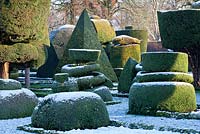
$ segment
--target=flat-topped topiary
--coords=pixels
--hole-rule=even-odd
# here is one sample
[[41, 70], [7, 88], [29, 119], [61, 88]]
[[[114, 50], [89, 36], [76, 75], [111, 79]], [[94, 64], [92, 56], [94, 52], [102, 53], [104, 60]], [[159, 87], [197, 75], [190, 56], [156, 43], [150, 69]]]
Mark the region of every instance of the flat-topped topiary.
[[141, 71], [139, 72], [138, 72], [136, 76], [137, 82], [149, 82], [164, 81], [172, 81], [183, 82], [192, 83], [194, 81], [192, 75], [187, 73], [177, 72], [154, 72], [150, 73]]
[[63, 83], [63, 82], [68, 80], [69, 74], [67, 73], [58, 73], [54, 75], [55, 79], [55, 81], [62, 83]]
[[11, 79], [0, 79], [0, 90], [12, 90], [21, 89], [22, 87], [21, 83], [19, 81]]
[[22, 89], [24, 88], [17, 90], [0, 90], [0, 119], [5, 119], [18, 118], [22, 118], [31, 115], [35, 106], [37, 105], [38, 101], [37, 96], [31, 91], [27, 89]]
[[36, 108], [35, 108], [31, 118], [33, 127], [36, 127], [53, 130], [61, 130], [82, 129], [96, 129], [96, 128], [109, 125], [109, 121], [110, 121], [108, 113], [105, 105], [103, 101], [100, 96], [94, 93], [88, 92], [70, 92], [66, 93], [58, 93], [50, 95], [47, 96], [43, 98]]
[[183, 72], [187, 73], [188, 71], [188, 55], [186, 53], [176, 52], [146, 52], [148, 53], [143, 53], [141, 57], [142, 59], [141, 64], [143, 68], [143, 71], [150, 72]]
[[69, 57], [70, 59], [79, 63], [95, 62], [95, 61], [99, 60], [100, 54], [101, 54], [101, 50], [89, 49], [69, 49]]
[[101, 87], [97, 87], [92, 89], [93, 91], [93, 93], [95, 93], [99, 95], [103, 100], [104, 102], [113, 101], [112, 95], [108, 87], [106, 86], [99, 86]]
[[194, 88], [191, 84], [183, 82], [146, 82], [144, 83], [135, 83], [131, 86], [129, 94], [129, 113], [134, 114], [148, 114], [153, 115], [159, 110], [163, 111], [180, 112], [190, 112], [196, 110], [196, 98]]

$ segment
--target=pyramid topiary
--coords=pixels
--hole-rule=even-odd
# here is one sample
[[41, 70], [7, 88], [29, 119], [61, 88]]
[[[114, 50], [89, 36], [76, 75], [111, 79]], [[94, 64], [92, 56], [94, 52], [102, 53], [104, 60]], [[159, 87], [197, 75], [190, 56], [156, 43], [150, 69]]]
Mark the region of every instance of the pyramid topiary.
[[101, 50], [101, 54], [99, 59], [96, 63], [100, 64], [100, 72], [104, 73], [105, 75], [113, 81], [117, 81], [117, 78], [114, 72], [106, 54], [99, 41], [94, 27], [90, 19], [86, 10], [84, 10], [81, 15], [73, 32], [68, 44], [65, 49], [63, 58], [59, 64], [60, 67], [64, 65], [72, 62], [69, 58], [68, 53], [69, 55], [68, 49], [94, 49]]

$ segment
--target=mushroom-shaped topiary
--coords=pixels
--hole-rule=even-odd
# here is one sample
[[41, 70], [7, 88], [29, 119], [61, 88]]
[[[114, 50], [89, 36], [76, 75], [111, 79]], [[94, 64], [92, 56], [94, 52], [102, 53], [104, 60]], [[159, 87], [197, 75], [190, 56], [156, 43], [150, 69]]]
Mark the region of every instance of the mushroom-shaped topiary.
[[88, 129], [96, 128], [109, 125], [109, 116], [105, 105], [101, 97], [94, 93], [88, 92], [69, 92], [67, 93], [58, 93], [46, 96], [38, 105], [35, 109], [32, 115], [32, 124], [34, 127], [38, 127], [46, 129], [61, 130], [81, 129], [90, 128]]

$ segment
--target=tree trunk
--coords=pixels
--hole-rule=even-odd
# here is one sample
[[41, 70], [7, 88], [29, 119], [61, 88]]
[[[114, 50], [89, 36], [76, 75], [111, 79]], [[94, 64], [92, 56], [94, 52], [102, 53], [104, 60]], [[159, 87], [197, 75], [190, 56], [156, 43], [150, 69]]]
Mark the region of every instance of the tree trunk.
[[195, 88], [195, 89], [199, 89], [200, 91], [200, 47], [196, 46], [197, 47], [185, 48], [185, 53], [186, 51], [189, 57], [189, 61], [192, 71], [194, 80], [193, 84]]
[[9, 79], [9, 62], [4, 62], [6, 63], [1, 63], [0, 66], [0, 78], [5, 79]]
[[25, 84], [26, 88], [30, 88], [30, 67], [27, 65], [25, 65]]

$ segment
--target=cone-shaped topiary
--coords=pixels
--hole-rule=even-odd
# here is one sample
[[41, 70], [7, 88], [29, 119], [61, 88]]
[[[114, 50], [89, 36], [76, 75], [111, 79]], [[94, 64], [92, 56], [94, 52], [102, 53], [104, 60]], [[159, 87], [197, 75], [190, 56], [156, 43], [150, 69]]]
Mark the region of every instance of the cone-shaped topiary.
[[192, 69], [194, 80], [194, 85], [196, 88], [200, 88], [200, 61], [199, 63], [200, 56], [200, 52], [199, 54], [200, 48], [200, 40], [199, 42], [200, 36], [200, 10], [196, 9], [190, 9], [188, 10], [175, 10], [158, 12], [158, 18], [160, 33], [162, 41], [162, 45], [166, 48], [169, 48], [178, 51], [186, 52], [189, 56], [190, 65]]
[[59, 64], [60, 67], [66, 64], [66, 63], [70, 63], [73, 61], [70, 61], [68, 54], [68, 49], [96, 49], [101, 50], [101, 54], [99, 59], [96, 63], [100, 64], [100, 72], [104, 73], [105, 75], [113, 81], [117, 81], [117, 78], [114, 72], [106, 54], [99, 41], [98, 40], [96, 32], [94, 27], [90, 19], [86, 10], [84, 10], [79, 18], [79, 19], [75, 28], [70, 39], [66, 48], [65, 49], [64, 55], [62, 60]]

